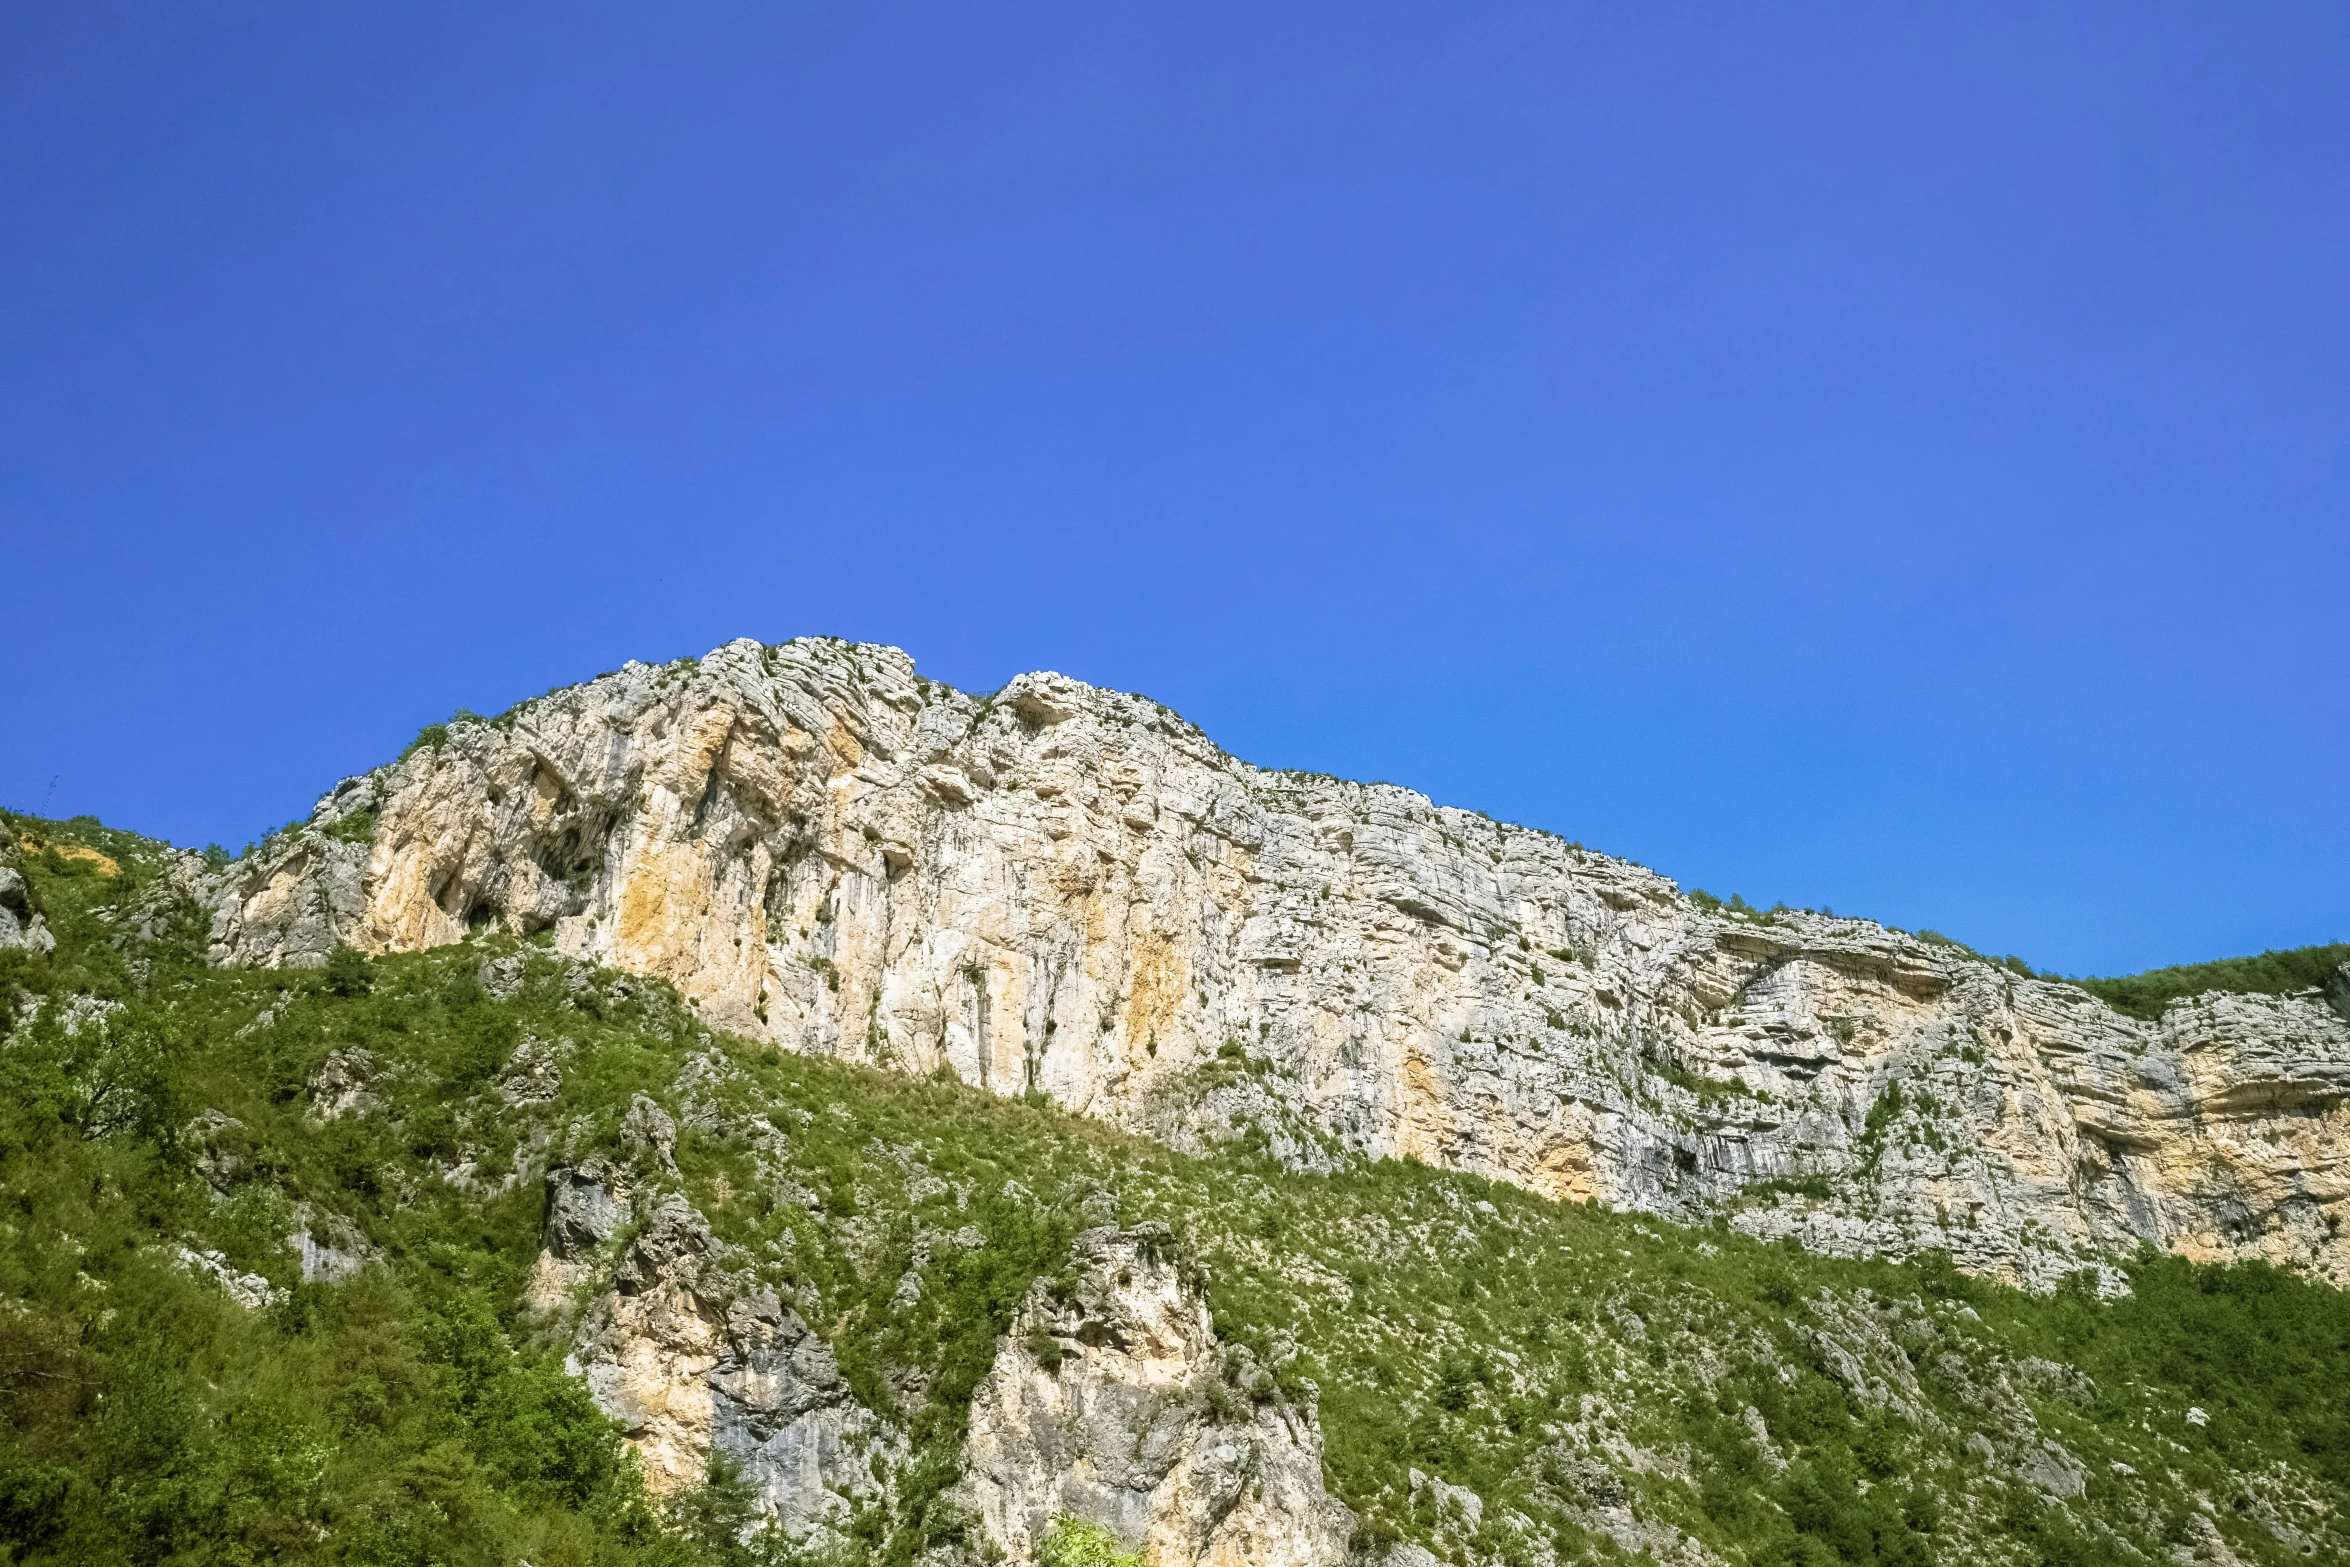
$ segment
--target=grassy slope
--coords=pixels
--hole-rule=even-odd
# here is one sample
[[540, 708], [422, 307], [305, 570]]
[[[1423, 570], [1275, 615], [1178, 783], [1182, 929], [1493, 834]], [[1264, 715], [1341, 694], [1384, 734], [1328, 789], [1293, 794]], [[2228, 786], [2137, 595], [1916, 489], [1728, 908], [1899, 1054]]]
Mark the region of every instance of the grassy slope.
[[[543, 1214], [538, 1181], [499, 1182], [549, 1157], [622, 1150], [621, 1117], [641, 1092], [682, 1118], [677, 1179], [726, 1241], [832, 1339], [852, 1380], [878, 1408], [909, 1366], [929, 1378], [901, 1514], [861, 1519], [856, 1555], [897, 1560], [952, 1523], [930, 1500], [950, 1477], [963, 1404], [1015, 1302], [1086, 1223], [1166, 1218], [1206, 1277], [1218, 1325], [1297, 1392], [1318, 1384], [1331, 1483], [1377, 1537], [1415, 1537], [1462, 1561], [1615, 1560], [1608, 1501], [1680, 1527], [1734, 1562], [2162, 1560], [2204, 1507], [2244, 1561], [2312, 1560], [2261, 1520], [2309, 1530], [2316, 1559], [2350, 1547], [2333, 1519], [2350, 1497], [2350, 1302], [2274, 1271], [2140, 1260], [2129, 1299], [2030, 1298], [1920, 1266], [1836, 1262], [1392, 1162], [1303, 1177], [1241, 1152], [1199, 1161], [1048, 1108], [762, 1050], [704, 1030], [664, 987], [533, 958], [530, 982], [509, 1002], [483, 996], [472, 946], [317, 974], [220, 973], [202, 967], [193, 911], [123, 934], [160, 861], [131, 835], [17, 820], [54, 845], [23, 860], [62, 943], [54, 959], [0, 958], [0, 988], [48, 1000], [0, 1049], [0, 1552], [28, 1561], [695, 1562], [741, 1558], [725, 1487], [665, 1510], [647, 1504], [617, 1441], [516, 1308]], [[2013, 1477], [2014, 1437], [1983, 1391], [2006, 1375], [2024, 1417], [2084, 1462], [2087, 1493], [2059, 1506]], [[285, 1240], [302, 1206], [356, 1226], [383, 1261], [345, 1286], [303, 1285]], [[303, 1088], [330, 1051], [357, 1046], [390, 1064], [380, 1113], [315, 1122]], [[1925, 1325], [1875, 1380], [1915, 1378], [1907, 1410], [1877, 1406], [1833, 1375], [1840, 1354], [1898, 1320]], [[515, 1111], [491, 1090], [525, 1037], [569, 1043], [559, 1098]], [[185, 1242], [278, 1285], [280, 1304], [247, 1311], [176, 1259]], [[1411, 1492], [1414, 1467], [1480, 1493], [1487, 1506], [1474, 1536]], [[61, 1008], [76, 993], [120, 1002], [100, 1027], [69, 1032]], [[970, 1224], [986, 1237], [975, 1250], [923, 1243]], [[909, 1268], [924, 1281], [917, 1306], [892, 1307]], [[206, 1109], [241, 1124], [201, 1135]]]

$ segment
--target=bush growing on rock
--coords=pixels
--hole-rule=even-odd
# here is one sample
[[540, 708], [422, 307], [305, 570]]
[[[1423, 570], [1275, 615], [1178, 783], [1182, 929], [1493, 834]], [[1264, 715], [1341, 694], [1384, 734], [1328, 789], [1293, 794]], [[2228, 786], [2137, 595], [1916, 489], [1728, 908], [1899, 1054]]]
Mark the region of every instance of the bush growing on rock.
[[1100, 1527], [1067, 1517], [1055, 1520], [1038, 1554], [1039, 1567], [1142, 1567], [1142, 1553], [1121, 1550], [1115, 1537]]

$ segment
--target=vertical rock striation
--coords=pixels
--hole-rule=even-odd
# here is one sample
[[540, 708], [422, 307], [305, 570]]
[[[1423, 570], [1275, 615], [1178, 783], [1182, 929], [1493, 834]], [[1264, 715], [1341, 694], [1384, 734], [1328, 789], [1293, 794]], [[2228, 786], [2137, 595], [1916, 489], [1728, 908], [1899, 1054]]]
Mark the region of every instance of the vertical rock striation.
[[1320, 1430], [1311, 1410], [1291, 1407], [1242, 1349], [1218, 1344], [1204, 1299], [1173, 1262], [1163, 1232], [1102, 1229], [1077, 1237], [1074, 1289], [1063, 1299], [1045, 1282], [1034, 1288], [973, 1399], [961, 1497], [989, 1548], [1014, 1567], [1029, 1567], [1055, 1528], [1086, 1524], [1104, 1531], [1154, 1567], [1338, 1567], [1347, 1560], [1353, 1514], [1324, 1491]]
[[613, 1263], [602, 1265], [597, 1252], [622, 1226], [625, 1210], [606, 1184], [615, 1173], [608, 1169], [551, 1171], [549, 1229], [528, 1302], [544, 1318], [562, 1314], [574, 1290], [591, 1296], [575, 1330], [570, 1364], [600, 1408], [619, 1422], [656, 1495], [702, 1485], [716, 1453], [730, 1458], [787, 1537], [800, 1542], [837, 1543], [857, 1504], [882, 1501], [906, 1446], [901, 1432], [854, 1397], [831, 1350], [774, 1293], [736, 1274], [699, 1213], [679, 1194], [660, 1198]]

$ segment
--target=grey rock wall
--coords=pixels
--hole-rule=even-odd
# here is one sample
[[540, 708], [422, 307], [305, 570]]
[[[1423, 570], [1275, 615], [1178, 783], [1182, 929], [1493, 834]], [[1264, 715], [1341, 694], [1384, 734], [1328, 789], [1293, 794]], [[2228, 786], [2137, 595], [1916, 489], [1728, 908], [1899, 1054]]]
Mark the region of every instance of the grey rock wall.
[[1056, 1527], [1093, 1526], [1156, 1567], [1338, 1567], [1347, 1560], [1354, 1515], [1324, 1491], [1320, 1429], [1311, 1409], [1299, 1409], [1277, 1395], [1272, 1378], [1235, 1347], [1219, 1345], [1204, 1299], [1174, 1263], [1163, 1233], [1102, 1228], [1076, 1238], [1074, 1291], [1064, 1300], [1042, 1281], [1031, 1293], [973, 1399], [960, 1497], [985, 1543], [987, 1559], [1030, 1567]]
[[2147, 1242], [2205, 1260], [2260, 1257], [2350, 1283], [2342, 1225], [2350, 1128], [2350, 1023], [2323, 997], [2203, 997], [2141, 1024], [2072, 986], [2038, 981], [1862, 919], [1706, 912], [1655, 872], [1396, 788], [1251, 768], [1152, 701], [1035, 673], [979, 699], [925, 681], [898, 649], [806, 639], [773, 647], [742, 640], [677, 665], [630, 667], [450, 734], [324, 797], [310, 821], [225, 878], [212, 948], [227, 963], [316, 964], [339, 938], [370, 951], [418, 949], [495, 927], [547, 939], [565, 953], [672, 980], [711, 1023], [795, 1049], [1029, 1091], [1178, 1143], [1252, 1139], [1299, 1165], [1355, 1156], [1411, 1156], [1529, 1187], [1863, 1253], [1945, 1247], [1968, 1269], [2036, 1285]]

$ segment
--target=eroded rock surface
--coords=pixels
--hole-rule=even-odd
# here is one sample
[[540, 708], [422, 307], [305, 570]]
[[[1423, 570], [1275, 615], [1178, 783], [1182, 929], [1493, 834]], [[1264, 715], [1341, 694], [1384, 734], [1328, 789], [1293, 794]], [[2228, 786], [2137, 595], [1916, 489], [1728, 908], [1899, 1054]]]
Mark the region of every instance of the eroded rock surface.
[[597, 1266], [598, 1252], [627, 1222], [626, 1193], [616, 1168], [602, 1165], [551, 1173], [547, 1247], [533, 1281], [529, 1303], [543, 1313], [559, 1312], [583, 1283], [593, 1291], [569, 1360], [600, 1408], [620, 1422], [656, 1495], [703, 1484], [715, 1452], [734, 1459], [765, 1510], [794, 1541], [832, 1541], [857, 1504], [883, 1500], [894, 1463], [903, 1459], [903, 1436], [853, 1397], [831, 1349], [775, 1296], [729, 1272], [727, 1256], [690, 1203], [675, 1194], [660, 1199], [607, 1271]]
[[14, 834], [0, 823], [0, 949], [20, 948], [43, 954], [54, 949], [55, 941], [42, 913], [34, 904], [29, 885], [21, 870], [12, 862], [17, 855]]
[[1066, 1519], [1104, 1529], [1154, 1567], [1328, 1567], [1345, 1562], [1353, 1515], [1323, 1489], [1320, 1431], [1313, 1412], [1280, 1398], [1269, 1375], [1233, 1347], [1219, 1345], [1204, 1301], [1173, 1260], [1163, 1231], [1102, 1228], [1081, 1234], [1074, 1250], [1075, 1286], [1064, 1300], [1044, 1281], [1031, 1293], [973, 1399], [961, 1495], [991, 1555], [1021, 1567], [1034, 1562], [1055, 1525]]
[[810, 639], [770, 648], [744, 640], [669, 667], [635, 666], [474, 723], [326, 796], [309, 823], [228, 877], [212, 939], [224, 962], [316, 964], [337, 938], [374, 952], [449, 943], [478, 928], [550, 933], [563, 953], [670, 980], [713, 1022], [784, 1046], [1026, 1091], [1175, 1140], [1255, 1138], [1298, 1164], [1348, 1153], [1413, 1156], [1543, 1191], [1690, 1218], [1726, 1211], [1740, 1227], [1846, 1253], [1948, 1248], [1968, 1269], [2034, 1284], [2146, 1240], [2204, 1260], [2259, 1257], [2349, 1282], [2350, 1023], [2322, 997], [2203, 997], [2145, 1025], [2094, 998], [1859, 919], [1707, 912], [1654, 872], [1390, 787], [1250, 768], [1152, 701], [1033, 673], [980, 700], [925, 681], [898, 649]]

